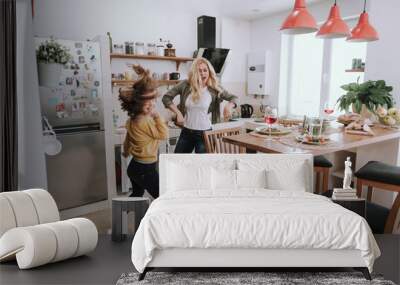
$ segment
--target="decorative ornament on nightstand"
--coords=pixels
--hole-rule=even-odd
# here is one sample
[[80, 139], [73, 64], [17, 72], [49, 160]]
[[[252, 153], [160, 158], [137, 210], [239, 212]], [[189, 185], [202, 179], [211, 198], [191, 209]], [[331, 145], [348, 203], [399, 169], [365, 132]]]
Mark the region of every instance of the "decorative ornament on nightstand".
[[343, 188], [334, 188], [332, 196], [333, 201], [334, 200], [355, 200], [357, 199], [356, 190], [352, 188], [351, 189], [352, 173], [352, 168], [351, 170], [352, 163], [349, 156], [347, 158], [344, 164], [345, 164], [344, 175], [343, 184]]
[[343, 185], [343, 189], [353, 189], [351, 188], [352, 172], [352, 168], [351, 170], [352, 163], [349, 156], [347, 159], [344, 164], [345, 164], [344, 176]]

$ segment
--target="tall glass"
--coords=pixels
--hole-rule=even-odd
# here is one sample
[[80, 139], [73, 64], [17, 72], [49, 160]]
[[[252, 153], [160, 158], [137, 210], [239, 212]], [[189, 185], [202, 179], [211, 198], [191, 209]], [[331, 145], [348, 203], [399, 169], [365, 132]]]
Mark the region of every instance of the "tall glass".
[[272, 124], [273, 124], [277, 121], [278, 117], [278, 112], [276, 107], [267, 106], [265, 109], [264, 118], [265, 123], [267, 123], [269, 127], [269, 139], [271, 139], [271, 128]]

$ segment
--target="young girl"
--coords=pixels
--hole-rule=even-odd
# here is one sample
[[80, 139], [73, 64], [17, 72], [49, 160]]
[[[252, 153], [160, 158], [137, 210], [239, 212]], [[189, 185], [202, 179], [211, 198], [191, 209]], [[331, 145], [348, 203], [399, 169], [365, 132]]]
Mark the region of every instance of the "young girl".
[[128, 167], [127, 172], [133, 187], [133, 193], [129, 196], [139, 197], [143, 196], [145, 188], [155, 199], [159, 196], [159, 177], [156, 170], [157, 156], [160, 140], [167, 139], [168, 134], [168, 130], [167, 126], [155, 109], [155, 99], [157, 96], [157, 86], [150, 76], [148, 70], [144, 70], [141, 66], [134, 66], [134, 70], [139, 76], [139, 80], [133, 84], [133, 91], [128, 94], [124, 92], [120, 92], [119, 98], [121, 102], [121, 106], [129, 115], [126, 125], [127, 132], [124, 144], [124, 150], [123, 155], [126, 157], [131, 154], [132, 159]]

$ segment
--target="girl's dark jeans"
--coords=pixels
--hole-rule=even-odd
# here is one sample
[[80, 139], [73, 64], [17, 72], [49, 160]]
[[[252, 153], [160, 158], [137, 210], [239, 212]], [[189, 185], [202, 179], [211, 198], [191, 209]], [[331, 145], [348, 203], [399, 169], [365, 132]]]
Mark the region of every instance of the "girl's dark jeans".
[[192, 153], [194, 149], [196, 154], [197, 153], [206, 153], [206, 150], [203, 138], [203, 135], [204, 131], [200, 130], [193, 130], [185, 128], [183, 128], [180, 135], [175, 149], [175, 153]]
[[147, 164], [138, 162], [132, 159], [129, 164], [127, 171], [129, 177], [133, 188], [133, 192], [130, 196], [137, 197], [142, 197], [146, 189], [153, 198], [157, 198], [159, 195], [159, 177], [158, 173], [156, 169], [156, 163]]

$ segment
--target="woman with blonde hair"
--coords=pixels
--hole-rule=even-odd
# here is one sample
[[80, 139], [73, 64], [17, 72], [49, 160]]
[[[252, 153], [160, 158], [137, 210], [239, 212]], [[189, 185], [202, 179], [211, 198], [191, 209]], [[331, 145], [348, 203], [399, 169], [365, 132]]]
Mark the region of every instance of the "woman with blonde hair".
[[[232, 108], [237, 107], [237, 96], [230, 94], [219, 85], [214, 69], [208, 60], [201, 58], [197, 58], [193, 63], [187, 80], [182, 81], [164, 95], [162, 99], [164, 106], [176, 114], [176, 119], [175, 124], [183, 128], [175, 149], [175, 153], [191, 153], [194, 149], [196, 153], [205, 153], [205, 147], [203, 139], [203, 132], [211, 129], [213, 124], [220, 122], [220, 103], [225, 100], [229, 102], [224, 108], [224, 118], [230, 118]], [[178, 106], [173, 103], [173, 99], [180, 94], [180, 98]], [[211, 113], [211, 121], [208, 114]]]

